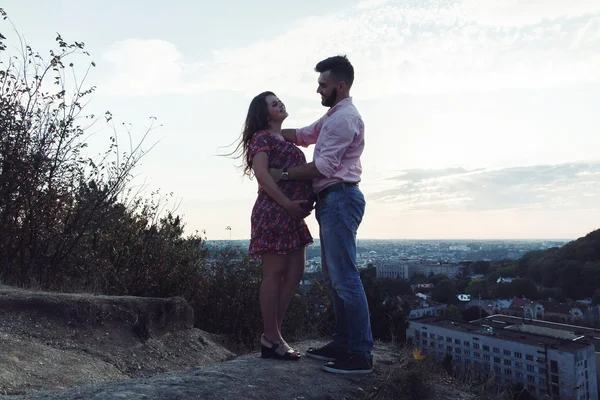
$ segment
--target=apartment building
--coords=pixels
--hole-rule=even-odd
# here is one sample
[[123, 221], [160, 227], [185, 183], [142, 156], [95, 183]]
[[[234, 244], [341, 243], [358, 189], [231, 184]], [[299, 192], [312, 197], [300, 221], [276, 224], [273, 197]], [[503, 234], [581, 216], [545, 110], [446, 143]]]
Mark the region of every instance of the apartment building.
[[[600, 329], [547, 321], [504, 315], [496, 314], [485, 318], [483, 324], [494, 326], [498, 329], [503, 329], [506, 327], [511, 327], [511, 329], [516, 329], [528, 331], [547, 336], [556, 337], [568, 340], [577, 341], [582, 341], [593, 344], [595, 349], [596, 371], [597, 382], [600, 382]], [[474, 324], [479, 321], [473, 321]]]
[[449, 354], [455, 367], [474, 377], [493, 377], [499, 388], [521, 383], [534, 397], [542, 398], [588, 400], [598, 400], [598, 393], [594, 347], [591, 343], [583, 341], [575, 341], [542, 335], [515, 329], [505, 325], [500, 329], [484, 322], [477, 324], [435, 317], [426, 317], [412, 321], [407, 331], [407, 339], [416, 347], [420, 348], [423, 353], [441, 361]]
[[387, 278], [396, 279], [400, 278], [409, 280], [416, 275], [422, 275], [427, 276], [432, 275], [445, 275], [452, 279], [457, 278], [464, 270], [464, 266], [456, 264], [448, 264], [424, 260], [417, 260], [399, 259], [397, 260], [390, 260], [381, 262], [376, 264], [377, 274], [377, 278]]

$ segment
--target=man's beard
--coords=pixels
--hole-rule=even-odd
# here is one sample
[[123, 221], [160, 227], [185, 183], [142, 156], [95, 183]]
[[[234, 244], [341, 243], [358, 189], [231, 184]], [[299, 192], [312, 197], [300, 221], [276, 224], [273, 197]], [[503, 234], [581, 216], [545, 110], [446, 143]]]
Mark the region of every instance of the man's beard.
[[338, 94], [338, 92], [337, 87], [329, 96], [322, 100], [322, 105], [328, 107], [332, 107], [336, 102]]

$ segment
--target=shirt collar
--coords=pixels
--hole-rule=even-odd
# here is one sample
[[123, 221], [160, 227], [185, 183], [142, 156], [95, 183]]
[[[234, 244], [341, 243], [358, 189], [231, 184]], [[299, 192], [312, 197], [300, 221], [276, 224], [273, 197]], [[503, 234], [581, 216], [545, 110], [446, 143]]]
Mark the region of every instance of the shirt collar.
[[353, 104], [352, 99], [352, 97], [349, 97], [342, 100], [333, 107], [328, 110], [327, 112], [327, 116], [331, 116], [334, 113], [339, 109], [342, 108], [347, 105]]

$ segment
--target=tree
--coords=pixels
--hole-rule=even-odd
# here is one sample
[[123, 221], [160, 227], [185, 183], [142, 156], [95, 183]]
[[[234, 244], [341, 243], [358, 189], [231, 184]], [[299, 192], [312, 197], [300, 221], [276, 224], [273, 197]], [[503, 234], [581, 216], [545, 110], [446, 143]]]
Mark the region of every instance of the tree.
[[407, 280], [401, 279], [379, 279], [380, 290], [384, 292], [386, 296], [390, 297], [394, 297], [399, 296], [408, 295], [412, 294], [412, 289], [410, 284]]
[[477, 261], [472, 265], [472, 269], [473, 273], [486, 275], [488, 274], [488, 270], [491, 264], [489, 261]]
[[533, 281], [529, 279], [517, 278], [510, 283], [510, 287], [512, 291], [513, 296], [518, 297], [522, 297], [533, 300], [538, 300], [538, 294], [537, 287]]
[[476, 306], [472, 306], [466, 308], [460, 312], [462, 316], [462, 319], [469, 322], [472, 321], [488, 317], [489, 315], [486, 311]]
[[432, 299], [438, 302], [448, 304], [455, 304], [458, 302], [455, 282], [447, 279], [443, 280], [436, 285], [432, 293]]
[[465, 293], [466, 291], [466, 289], [471, 281], [471, 279], [467, 277], [462, 277], [456, 281], [456, 284], [457, 292], [461, 293]]
[[581, 272], [581, 279], [583, 286], [581, 289], [584, 294], [594, 293], [596, 289], [600, 287], [600, 262], [586, 261]]
[[440, 282], [445, 280], [449, 280], [449, 277], [445, 275], [441, 274], [435, 275], [432, 274], [428, 279], [429, 283], [433, 284], [435, 286]]
[[557, 301], [562, 303], [567, 301], [567, 299], [562, 292], [560, 288], [544, 288], [539, 291], [538, 295], [538, 299], [543, 300], [548, 300], [548, 299]]
[[[408, 327], [408, 316], [411, 310], [395, 296], [390, 296], [389, 290], [404, 290], [407, 283], [402, 282], [402, 280], [378, 280], [375, 275], [370, 273], [369, 269], [364, 269], [360, 271], [361, 278], [368, 302], [371, 322], [372, 333], [374, 338], [385, 341], [392, 340], [400, 342], [404, 341], [406, 337], [406, 330]], [[398, 282], [398, 286], [394, 285]]]
[[459, 320], [463, 319], [463, 317], [459, 309], [454, 305], [449, 305], [447, 308], [441, 311], [440, 315], [444, 317]]
[[488, 285], [486, 280], [481, 279], [470, 281], [466, 288], [465, 292], [470, 295], [474, 297], [476, 297], [480, 296], [485, 298], [487, 293], [487, 289]]
[[516, 277], [517, 275], [517, 269], [516, 265], [509, 265], [501, 267], [497, 270], [499, 275], [502, 277]]
[[514, 291], [511, 285], [511, 284], [504, 283], [500, 283], [493, 286], [492, 287], [491, 296], [494, 298], [498, 298], [505, 299], [509, 298], [514, 297]]
[[500, 274], [496, 271], [495, 271], [493, 272], [492, 272], [488, 275], [487, 275], [486, 279], [488, 283], [488, 284], [492, 285], [496, 284], [499, 278], [500, 278]]
[[577, 299], [590, 298], [600, 283], [600, 241], [600, 229], [588, 234], [559, 248], [553, 248], [526, 253], [517, 263], [518, 276], [532, 280], [548, 288], [559, 288], [565, 298]]
[[414, 278], [411, 279], [411, 283], [416, 284], [424, 284], [429, 283], [429, 282], [428, 278], [421, 274], [418, 274], [412, 277]]

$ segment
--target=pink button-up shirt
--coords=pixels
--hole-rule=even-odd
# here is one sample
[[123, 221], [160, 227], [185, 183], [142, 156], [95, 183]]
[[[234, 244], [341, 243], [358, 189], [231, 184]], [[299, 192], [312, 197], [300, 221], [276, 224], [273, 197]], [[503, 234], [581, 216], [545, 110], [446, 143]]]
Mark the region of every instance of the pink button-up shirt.
[[353, 103], [351, 98], [346, 98], [334, 106], [321, 118], [309, 126], [296, 130], [297, 145], [305, 147], [316, 143], [313, 156], [316, 167], [324, 177], [313, 179], [313, 189], [317, 193], [332, 184], [339, 182], [347, 182], [352, 183], [360, 181], [362, 170], [360, 158], [364, 148], [364, 124], [360, 115]]

